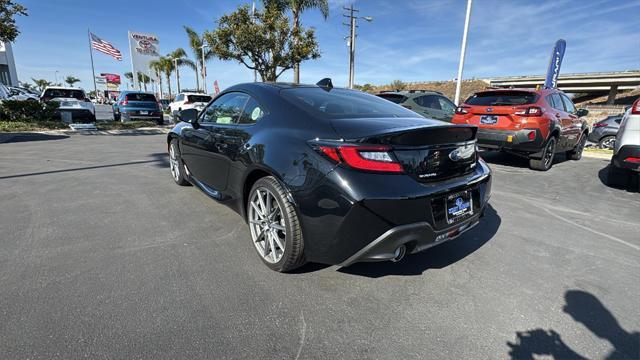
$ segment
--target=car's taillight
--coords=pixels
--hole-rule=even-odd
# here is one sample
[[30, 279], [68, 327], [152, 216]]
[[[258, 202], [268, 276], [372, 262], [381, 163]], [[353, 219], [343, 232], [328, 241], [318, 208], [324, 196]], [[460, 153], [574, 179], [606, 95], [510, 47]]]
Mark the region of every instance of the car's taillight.
[[120, 105], [127, 105], [128, 103], [128, 99], [125, 97], [120, 103]]
[[636, 163], [640, 163], [640, 158], [638, 157], [628, 157], [624, 159], [625, 162]]
[[340, 145], [336, 146], [324, 144], [317, 147], [320, 152], [336, 163], [341, 163], [346, 165], [355, 169], [376, 172], [403, 173], [402, 165], [396, 161], [390, 152], [390, 148], [386, 146], [371, 146], [349, 145]]
[[529, 131], [529, 133], [527, 135], [528, 139], [531, 141], [535, 140], [536, 136], [536, 131]]
[[456, 114], [468, 114], [468, 111], [469, 107], [463, 106], [458, 106], [455, 111]]
[[537, 116], [535, 117], [540, 116], [543, 114], [543, 109], [539, 107], [535, 106], [529, 106], [531, 107], [522, 108], [518, 108], [515, 114], [521, 116], [532, 116], [530, 117]]
[[633, 104], [631, 110], [631, 114], [636, 115], [640, 115], [640, 98], [638, 98]]
[[608, 125], [605, 123], [597, 123], [593, 124], [593, 127], [596, 128], [602, 127], [606, 127]]

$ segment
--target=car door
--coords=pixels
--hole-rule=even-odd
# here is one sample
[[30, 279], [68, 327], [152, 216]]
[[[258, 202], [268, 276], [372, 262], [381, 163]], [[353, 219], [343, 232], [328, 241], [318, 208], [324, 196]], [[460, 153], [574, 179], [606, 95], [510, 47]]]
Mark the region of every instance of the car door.
[[231, 124], [239, 122], [245, 104], [249, 98], [247, 94], [236, 92], [232, 92], [223, 95], [207, 106], [200, 115], [197, 126], [183, 129], [181, 140], [181, 156], [188, 170], [197, 181], [216, 191], [222, 191], [226, 190], [230, 160], [226, 157], [230, 154], [227, 149], [230, 145], [226, 137], [225, 126]]
[[[579, 140], [582, 128], [582, 121], [577, 115], [577, 110], [575, 106], [571, 100], [565, 95], [565, 94], [561, 93], [559, 94], [563, 101], [567, 113], [566, 136], [567, 140], [566, 147], [568, 149], [575, 147], [575, 146]], [[564, 130], [564, 124], [563, 127]]]
[[554, 115], [559, 124], [561, 129], [560, 136], [559, 136], [557, 149], [559, 150], [563, 149], [567, 147], [568, 140], [572, 127], [572, 120], [568, 113], [563, 101], [559, 93], [552, 93], [551, 97], [554, 104], [554, 108], [556, 111]]

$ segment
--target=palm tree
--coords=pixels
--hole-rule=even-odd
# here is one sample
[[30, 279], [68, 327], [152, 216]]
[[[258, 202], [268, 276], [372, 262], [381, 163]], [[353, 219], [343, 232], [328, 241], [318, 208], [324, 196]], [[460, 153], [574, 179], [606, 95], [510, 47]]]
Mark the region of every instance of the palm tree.
[[159, 90], [159, 97], [157, 98], [161, 99], [163, 95], [162, 86], [162, 79], [161, 75], [163, 71], [162, 66], [163, 66], [159, 59], [155, 59], [157, 60], [152, 60], [149, 64], [150, 69], [155, 73], [157, 80], [158, 78]]
[[138, 83], [143, 84], [144, 90], [146, 93], [147, 89], [147, 84], [151, 82], [151, 78], [147, 75], [141, 72], [137, 72], [137, 75]]
[[131, 72], [126, 72], [125, 71], [124, 76], [129, 82], [131, 86], [132, 89], [133, 87], [133, 73]]
[[156, 71], [165, 75], [167, 82], [169, 97], [171, 98], [172, 94], [171, 87], [171, 74], [175, 69], [175, 65], [173, 59], [168, 56], [161, 56], [158, 58], [150, 62], [150, 67]]
[[[292, 33], [296, 36], [298, 35], [300, 26], [300, 16], [305, 10], [312, 9], [319, 9], [325, 21], [329, 15], [329, 7], [328, 0], [263, 0], [264, 6], [275, 6], [283, 12], [288, 9], [292, 11]], [[299, 83], [300, 65], [301, 64], [297, 63], [294, 66], [294, 83]]]
[[73, 84], [80, 81], [81, 80], [71, 75], [70, 75], [66, 77], [64, 81], [71, 87], [73, 87]]
[[192, 60], [188, 59], [185, 50], [181, 48], [177, 48], [166, 56], [171, 59], [174, 63], [176, 74], [177, 93], [179, 93], [181, 89], [180, 88], [180, 83], [179, 66], [186, 66], [196, 70], [196, 64]]
[[38, 79], [32, 78], [32, 80], [33, 82], [40, 92], [44, 91], [45, 88], [52, 85], [52, 83], [44, 79]]
[[[200, 89], [199, 76], [202, 76], [204, 83], [204, 63], [209, 60], [215, 56], [209, 47], [204, 52], [204, 62], [203, 61], [202, 47], [204, 43], [203, 38], [194, 30], [187, 26], [183, 26], [188, 36], [189, 40], [189, 46], [196, 60], [194, 64], [193, 68], [196, 74], [196, 86], [198, 90]], [[200, 74], [198, 73], [198, 69], [200, 69]]]

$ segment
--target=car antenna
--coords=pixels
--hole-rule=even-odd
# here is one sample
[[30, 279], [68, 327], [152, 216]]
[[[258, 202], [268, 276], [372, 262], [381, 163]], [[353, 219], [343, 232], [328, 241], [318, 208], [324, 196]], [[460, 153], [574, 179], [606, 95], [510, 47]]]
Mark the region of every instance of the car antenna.
[[318, 86], [324, 88], [327, 90], [331, 90], [333, 87], [332, 80], [329, 78], [324, 78], [315, 84]]

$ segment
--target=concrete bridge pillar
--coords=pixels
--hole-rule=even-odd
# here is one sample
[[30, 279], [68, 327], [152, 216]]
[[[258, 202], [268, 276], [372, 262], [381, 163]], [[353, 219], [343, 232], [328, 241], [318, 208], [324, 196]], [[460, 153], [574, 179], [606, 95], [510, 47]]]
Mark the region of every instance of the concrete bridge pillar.
[[612, 85], [610, 89], [606, 103], [608, 105], [613, 105], [617, 94], [618, 86], [619, 85]]

